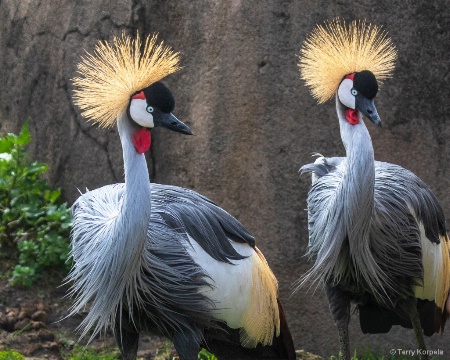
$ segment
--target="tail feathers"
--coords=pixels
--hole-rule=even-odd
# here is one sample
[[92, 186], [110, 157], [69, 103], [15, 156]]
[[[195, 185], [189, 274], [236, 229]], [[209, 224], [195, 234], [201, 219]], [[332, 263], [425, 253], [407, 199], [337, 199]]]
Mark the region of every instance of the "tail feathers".
[[431, 336], [435, 333], [442, 333], [444, 329], [446, 321], [448, 316], [445, 311], [438, 306], [436, 304], [434, 301], [424, 300], [418, 299], [417, 307], [419, 314], [423, 331], [426, 336]]
[[205, 344], [220, 360], [235, 359], [296, 359], [295, 349], [284, 311], [278, 297], [278, 283], [265, 258], [258, 248], [254, 247], [254, 252], [251, 256], [252, 262], [252, 278], [251, 289], [249, 293], [249, 304], [242, 316], [240, 328], [230, 328], [224, 321], [223, 326], [225, 331], [216, 331], [212, 329], [205, 330]]
[[[442, 254], [442, 268], [437, 280], [439, 285], [437, 294], [436, 298], [437, 304], [442, 310], [446, 320], [450, 315], [450, 300], [449, 296], [450, 290], [450, 239], [448, 234], [440, 235]], [[443, 331], [443, 325], [442, 328]]]
[[242, 320], [241, 337], [241, 343], [243, 347], [250, 348], [255, 348], [258, 344], [267, 345], [271, 345], [274, 333], [278, 336], [280, 332], [279, 323], [279, 308], [277, 304], [278, 283], [266, 260], [257, 247], [255, 247], [253, 257], [252, 282], [251, 296], [250, 305], [245, 312]]
[[440, 291], [438, 298], [438, 306], [441, 310], [440, 315], [440, 332], [442, 333], [444, 330], [445, 324], [447, 320], [450, 316], [450, 238], [447, 233], [440, 236], [442, 252], [443, 263], [440, 282], [441, 286]]
[[255, 348], [251, 349], [242, 349], [252, 359], [271, 359], [296, 360], [296, 355], [293, 340], [288, 325], [283, 307], [279, 299], [277, 299], [278, 309], [280, 321], [279, 334], [274, 334], [270, 345], [264, 346], [260, 344]]
[[296, 355], [292, 337], [287, 323], [285, 313], [281, 303], [277, 298], [278, 309], [280, 316], [280, 330], [279, 334], [273, 333], [272, 337], [271, 344], [265, 346], [260, 343], [256, 347], [252, 348], [244, 347], [241, 342], [241, 334], [239, 329], [232, 329], [228, 327], [222, 322], [223, 329], [219, 330], [215, 329], [208, 329], [205, 333], [206, 341], [204, 345], [210, 351], [221, 360], [263, 360], [267, 359], [278, 360], [296, 360]]
[[369, 333], [370, 334], [386, 333], [390, 331], [391, 327], [394, 325], [399, 325], [408, 328], [412, 328], [411, 323], [409, 319], [403, 318], [398, 315], [393, 311], [374, 304], [366, 304], [364, 305], [358, 305], [359, 316], [360, 322], [361, 331], [365, 334]]
[[279, 333], [274, 334], [270, 345], [264, 346], [260, 344], [255, 348], [251, 349], [243, 348], [243, 352], [247, 354], [252, 359], [272, 359], [295, 360], [296, 356], [294, 344], [283, 307], [279, 299], [277, 299], [278, 309], [280, 322], [279, 329]]
[[274, 339], [272, 347], [274, 347], [279, 356], [280, 359], [296, 359], [295, 347], [293, 341], [290, 330], [288, 326], [284, 310], [282, 305], [279, 299], [277, 299], [280, 317], [280, 336]]
[[[363, 333], [368, 333], [372, 334], [389, 332], [393, 325], [399, 325], [406, 328], [412, 328], [412, 326], [408, 315], [399, 310], [395, 310], [387, 309], [375, 304], [365, 304], [358, 306], [360, 322], [360, 326]], [[447, 318], [446, 312], [436, 305], [434, 301], [418, 299], [417, 302], [417, 307], [424, 335], [429, 336], [443, 331]]]

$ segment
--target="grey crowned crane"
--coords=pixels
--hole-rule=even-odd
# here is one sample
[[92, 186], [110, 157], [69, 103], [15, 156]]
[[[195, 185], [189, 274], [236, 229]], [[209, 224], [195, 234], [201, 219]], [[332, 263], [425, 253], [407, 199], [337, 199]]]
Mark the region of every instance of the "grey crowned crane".
[[205, 197], [187, 189], [150, 183], [144, 152], [149, 149], [151, 140], [149, 129], [160, 126], [185, 134], [191, 134], [190, 129], [172, 114], [175, 102], [170, 90], [159, 81], [179, 69], [179, 55], [152, 36], [147, 37], [145, 43], [122, 34], [111, 43], [100, 41], [92, 54], [87, 54], [78, 65], [78, 75], [74, 80], [74, 102], [88, 119], [105, 127], [117, 124], [123, 151], [125, 182], [106, 186], [85, 193], [74, 203], [71, 254], [74, 265], [66, 281], [73, 284], [69, 293], [75, 300], [69, 316], [88, 306], [89, 311], [80, 325], [81, 337], [90, 333], [91, 340], [103, 330], [111, 327], [124, 360], [136, 360], [140, 331], [149, 331], [171, 339], [181, 360], [195, 360], [202, 345], [221, 358], [295, 358], [293, 343], [278, 296], [277, 281], [251, 235], [236, 219]]
[[307, 198], [309, 237], [308, 253], [314, 260], [314, 265], [299, 281], [300, 287], [309, 282], [324, 285], [331, 313], [339, 331], [340, 349], [345, 359], [350, 359], [348, 328], [351, 302], [357, 304], [362, 333], [386, 333], [394, 324], [413, 329], [422, 357], [426, 358], [424, 337], [442, 331], [450, 311], [449, 294], [450, 282], [449, 243], [443, 210], [435, 196], [425, 183], [411, 172], [397, 165], [375, 161], [372, 142], [362, 116], [381, 127], [381, 121], [373, 102], [378, 90], [378, 82], [391, 76], [396, 58], [396, 50], [386, 33], [364, 21], [347, 23], [337, 19], [316, 27], [301, 48], [299, 65], [302, 78], [320, 104], [335, 96], [341, 137], [347, 157], [319, 157], [314, 163], [302, 166], [301, 173], [312, 173], [313, 182]]

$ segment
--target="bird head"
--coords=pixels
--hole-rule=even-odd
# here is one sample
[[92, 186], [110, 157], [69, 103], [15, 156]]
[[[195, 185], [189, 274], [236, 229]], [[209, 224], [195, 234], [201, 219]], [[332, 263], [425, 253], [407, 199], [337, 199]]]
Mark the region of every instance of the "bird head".
[[397, 56], [395, 48], [386, 32], [379, 27], [370, 25], [364, 21], [353, 21], [349, 24], [337, 18], [315, 28], [306, 39], [300, 51], [300, 60], [299, 65], [301, 77], [305, 81], [313, 96], [320, 104], [335, 96], [344, 107], [345, 116], [349, 123], [355, 125], [359, 122], [359, 112], [375, 124], [381, 127], [381, 121], [374, 104], [374, 99], [383, 80], [391, 77]]
[[156, 35], [148, 35], [143, 43], [137, 33], [134, 39], [123, 32], [121, 37], [114, 37], [112, 42], [99, 41], [94, 50], [93, 54], [87, 54], [77, 66], [78, 76], [73, 79], [74, 88], [74, 103], [81, 109], [82, 113], [87, 119], [104, 127], [112, 126], [125, 113], [149, 139], [148, 128], [160, 126], [185, 134], [192, 134], [190, 129], [172, 114], [175, 104], [174, 98], [170, 90], [160, 82], [164, 77], [179, 70], [179, 54], [163, 44], [163, 42], [158, 43]]
[[175, 104], [174, 98], [169, 88], [160, 82], [156, 82], [148, 87], [132, 96], [128, 108], [128, 114], [130, 118], [139, 125], [146, 128], [152, 128], [160, 126], [184, 134], [193, 135], [189, 127], [179, 120], [172, 114]]
[[374, 103], [374, 99], [378, 91], [378, 83], [374, 74], [368, 69], [345, 76], [339, 85], [337, 93], [338, 99], [347, 109], [345, 111], [345, 118], [353, 125], [358, 123], [359, 119], [357, 111], [360, 112], [377, 126], [381, 126], [381, 120], [379, 116]]
[[133, 143], [137, 152], [142, 153], [146, 152], [150, 147], [151, 143], [151, 137], [150, 132], [146, 129], [151, 129], [158, 126], [164, 127], [171, 130], [185, 134], [192, 135], [191, 129], [172, 114], [175, 104], [175, 100], [169, 88], [162, 83], [158, 81], [149, 86], [143, 90], [138, 92], [131, 97], [127, 110], [128, 117], [142, 128], [133, 133]]

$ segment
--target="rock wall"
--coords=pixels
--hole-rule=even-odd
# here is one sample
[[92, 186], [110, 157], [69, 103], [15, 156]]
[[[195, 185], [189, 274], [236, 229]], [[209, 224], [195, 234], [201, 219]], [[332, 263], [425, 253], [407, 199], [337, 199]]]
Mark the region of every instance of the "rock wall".
[[[183, 70], [169, 77], [166, 82], [173, 90], [177, 103], [174, 113], [191, 127], [195, 135], [190, 137], [158, 129], [153, 131], [153, 145], [148, 157], [152, 181], [189, 187], [208, 196], [237, 217], [254, 235], [279, 279], [281, 292], [297, 347], [328, 356], [338, 352], [337, 336], [322, 290], [300, 291], [290, 297], [294, 281], [311, 266], [304, 256], [307, 242], [306, 198], [310, 180], [298, 176], [297, 169], [311, 160], [311, 154], [343, 155], [333, 102], [317, 105], [299, 78], [297, 66], [300, 45], [315, 24], [337, 16], [347, 19], [364, 18], [387, 29], [398, 49], [399, 58], [393, 79], [386, 81], [377, 98], [377, 107], [383, 121], [382, 130], [369, 125], [377, 159], [396, 163], [412, 170], [429, 184], [441, 201], [446, 213], [450, 215], [449, 176], [450, 149], [447, 145], [450, 131], [447, 119], [450, 109], [449, 93], [450, 11], [446, 0], [373, 1], [285, 0], [266, 2], [254, 0], [152, 1], [130, 0], [110, 1], [31, 0], [24, 2], [0, 0], [0, 131], [17, 131], [28, 116], [33, 139], [30, 150], [40, 160], [50, 163], [49, 180], [61, 188], [69, 204], [77, 197], [78, 190], [122, 181], [123, 171], [120, 143], [115, 129], [104, 131], [85, 122], [71, 102], [71, 82], [77, 61], [86, 48], [90, 52], [98, 39], [110, 39], [123, 29], [145, 33], [159, 32], [162, 39], [182, 53]], [[386, 335], [369, 336], [360, 334], [357, 317], [353, 316], [351, 331], [351, 346], [379, 348], [385, 354], [392, 348], [415, 349], [413, 332], [399, 328]], [[449, 353], [448, 335], [427, 340], [430, 349], [440, 348]]]

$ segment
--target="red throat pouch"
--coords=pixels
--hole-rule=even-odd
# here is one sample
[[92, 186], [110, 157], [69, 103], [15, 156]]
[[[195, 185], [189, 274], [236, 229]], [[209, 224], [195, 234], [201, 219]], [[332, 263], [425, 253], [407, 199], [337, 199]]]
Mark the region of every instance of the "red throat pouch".
[[350, 124], [355, 125], [359, 123], [358, 111], [354, 109], [346, 109], [345, 112], [345, 116], [347, 120]]
[[136, 150], [139, 154], [145, 153], [145, 152], [149, 150], [151, 143], [151, 134], [149, 130], [148, 130], [144, 127], [142, 127], [142, 128], [136, 131], [133, 136], [133, 143]]

